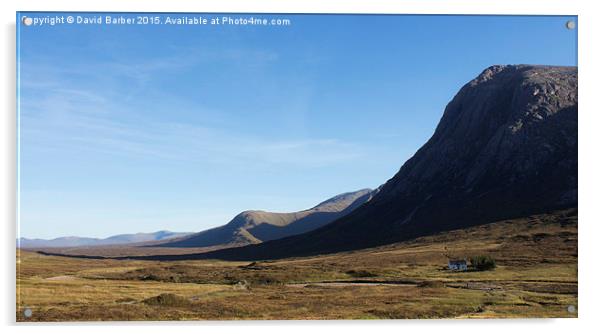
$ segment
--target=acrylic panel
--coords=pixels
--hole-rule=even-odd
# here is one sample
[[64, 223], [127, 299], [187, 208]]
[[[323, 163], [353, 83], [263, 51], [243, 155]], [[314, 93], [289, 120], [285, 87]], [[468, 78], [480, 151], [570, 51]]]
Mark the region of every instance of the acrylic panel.
[[17, 114], [18, 150], [17, 321], [226, 320], [480, 318], [542, 318], [577, 317], [577, 107], [577, 16], [564, 16], [169, 13], [17, 12]]

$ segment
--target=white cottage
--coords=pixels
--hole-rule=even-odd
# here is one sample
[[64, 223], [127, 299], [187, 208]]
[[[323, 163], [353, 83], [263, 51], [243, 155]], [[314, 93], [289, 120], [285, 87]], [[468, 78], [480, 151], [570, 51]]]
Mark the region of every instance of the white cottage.
[[462, 259], [463, 260], [449, 260], [448, 263], [448, 268], [449, 270], [462, 271], [466, 271], [468, 268], [467, 261]]

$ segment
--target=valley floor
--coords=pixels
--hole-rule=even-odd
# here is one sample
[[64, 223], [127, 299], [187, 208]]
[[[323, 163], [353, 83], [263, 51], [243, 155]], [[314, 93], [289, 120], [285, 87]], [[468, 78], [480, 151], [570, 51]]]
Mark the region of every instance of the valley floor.
[[[417, 318], [577, 317], [577, 210], [559, 212], [505, 221], [371, 249], [312, 257], [258, 262], [234, 262], [206, 260], [163, 262], [103, 259], [82, 259], [43, 255], [17, 249], [17, 321], [170, 320], [291, 319], [394, 319]], [[496, 259], [497, 269], [489, 271], [452, 272], [446, 269], [448, 257], [462, 258], [475, 255], [490, 255]], [[25, 317], [26, 308], [32, 311], [30, 317]]]

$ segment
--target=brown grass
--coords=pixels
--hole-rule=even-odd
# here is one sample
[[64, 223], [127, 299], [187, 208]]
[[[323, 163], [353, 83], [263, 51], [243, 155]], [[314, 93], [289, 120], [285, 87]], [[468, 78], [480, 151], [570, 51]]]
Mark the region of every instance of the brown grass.
[[[17, 321], [23, 321], [253, 319], [369, 319], [392, 318], [472, 318], [511, 317], [574, 317], [578, 314], [566, 311], [569, 305], [577, 306], [577, 228], [576, 213], [564, 212], [496, 223], [372, 249], [312, 257], [250, 263], [206, 260], [171, 262], [79, 259], [40, 255], [32, 252], [19, 251], [17, 302]], [[468, 257], [481, 254], [493, 256], [498, 266], [495, 270], [482, 272], [453, 272], [445, 269], [448, 257]], [[25, 307], [33, 310], [31, 319], [23, 316]]]

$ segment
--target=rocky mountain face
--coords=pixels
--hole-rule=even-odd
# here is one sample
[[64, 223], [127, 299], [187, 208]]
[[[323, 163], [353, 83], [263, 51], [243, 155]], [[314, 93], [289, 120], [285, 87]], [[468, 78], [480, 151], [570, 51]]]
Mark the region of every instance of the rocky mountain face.
[[216, 251], [202, 256], [229, 259], [263, 259], [310, 255], [369, 247], [405, 240], [429, 234], [564, 208], [577, 207], [577, 67], [509, 65], [489, 67], [462, 88], [447, 106], [433, 136], [400, 169], [369, 202], [330, 224], [307, 233], [250, 246]]
[[342, 194], [329, 199], [308, 210], [290, 213], [277, 213], [262, 211], [245, 211], [237, 215], [226, 225], [204, 231], [176, 240], [158, 245], [166, 247], [199, 247], [222, 246], [239, 246], [264, 242], [307, 232], [323, 226], [347, 214], [370, 200], [376, 192], [370, 189], [363, 189], [358, 191]]
[[152, 233], [147, 233], [125, 234], [117, 235], [102, 239], [98, 238], [77, 237], [75, 236], [55, 238], [56, 239], [34, 239], [22, 238], [18, 239], [18, 246], [21, 248], [37, 248], [60, 247], [80, 247], [97, 246], [118, 245], [149, 242], [167, 240], [173, 238], [179, 238], [191, 234], [186, 232], [159, 231]]

